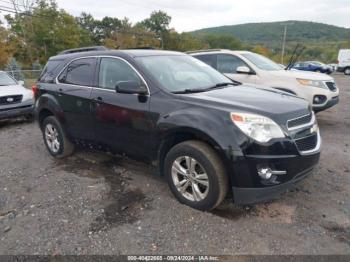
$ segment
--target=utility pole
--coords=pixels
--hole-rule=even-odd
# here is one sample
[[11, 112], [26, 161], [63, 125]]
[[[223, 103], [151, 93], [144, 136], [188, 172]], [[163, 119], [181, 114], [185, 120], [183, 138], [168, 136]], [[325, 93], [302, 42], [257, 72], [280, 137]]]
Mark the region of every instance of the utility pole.
[[285, 47], [286, 46], [287, 32], [288, 26], [290, 26], [294, 24], [294, 22], [289, 22], [291, 23], [285, 23], [280, 25], [284, 26], [284, 31], [282, 45], [281, 62], [281, 64], [284, 64]]
[[282, 66], [284, 64], [284, 60], [285, 46], [286, 42], [287, 30], [287, 25], [284, 25], [284, 33], [282, 47], [281, 62]]

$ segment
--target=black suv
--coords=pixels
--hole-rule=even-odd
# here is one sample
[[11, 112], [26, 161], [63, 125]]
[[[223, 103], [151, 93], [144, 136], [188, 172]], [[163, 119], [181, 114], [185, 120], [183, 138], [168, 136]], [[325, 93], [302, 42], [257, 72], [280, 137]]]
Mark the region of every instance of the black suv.
[[145, 161], [157, 166], [160, 174], [164, 174], [174, 195], [180, 202], [201, 210], [210, 210], [219, 205], [226, 196], [232, 196], [236, 204], [247, 204], [272, 199], [301, 179], [305, 178], [319, 161], [321, 141], [315, 117], [306, 100], [269, 88], [264, 89], [233, 82], [201, 61], [182, 53], [152, 50], [106, 50], [96, 51], [66, 53], [50, 58], [38, 82], [35, 94], [36, 98], [36, 115], [48, 150], [52, 156], [61, 158], [71, 154], [76, 143], [92, 144]]

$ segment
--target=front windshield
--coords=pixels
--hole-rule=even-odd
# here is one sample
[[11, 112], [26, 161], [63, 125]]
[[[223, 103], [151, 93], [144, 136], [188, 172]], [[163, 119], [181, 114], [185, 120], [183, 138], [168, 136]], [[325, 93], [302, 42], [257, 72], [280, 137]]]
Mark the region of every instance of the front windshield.
[[136, 58], [139, 63], [165, 88], [171, 92], [180, 92], [193, 89], [200, 90], [204, 90], [221, 83], [227, 83], [232, 81], [206, 64], [199, 60], [190, 56], [184, 55], [177, 55], [173, 56], [158, 56], [140, 57]]
[[261, 55], [253, 53], [246, 53], [241, 55], [243, 56], [259, 68], [263, 70], [271, 71], [282, 70], [281, 66], [269, 59]]
[[4, 72], [0, 72], [0, 86], [4, 86], [15, 85], [17, 84], [15, 80], [11, 78], [8, 74]]

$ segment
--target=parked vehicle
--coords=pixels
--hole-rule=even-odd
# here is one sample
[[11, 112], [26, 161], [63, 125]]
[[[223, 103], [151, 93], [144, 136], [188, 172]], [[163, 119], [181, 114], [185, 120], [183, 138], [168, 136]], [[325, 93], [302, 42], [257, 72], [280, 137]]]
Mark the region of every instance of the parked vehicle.
[[337, 70], [338, 65], [333, 63], [331, 64], [326, 65], [329, 66], [332, 70], [332, 72], [336, 72]]
[[324, 74], [298, 71], [299, 70], [285, 70], [279, 65], [267, 58], [258, 54], [246, 51], [214, 50], [205, 50], [201, 51], [188, 52], [194, 57], [197, 58], [211, 66], [227, 76], [231, 79], [237, 81], [244, 83], [248, 83], [269, 86], [298, 96], [307, 100], [310, 104], [315, 112], [321, 111], [331, 107], [337, 104], [339, 100], [339, 91], [333, 78]]
[[297, 62], [294, 66], [293, 68], [298, 70], [305, 71], [316, 72], [329, 74], [333, 73], [333, 68], [323, 63], [316, 61], [307, 61], [305, 62]]
[[344, 72], [345, 75], [350, 75], [350, 49], [343, 49], [339, 51], [338, 58], [338, 65], [337, 70], [340, 72]]
[[60, 158], [70, 155], [74, 149], [74, 143], [81, 142], [99, 146], [156, 165], [160, 174], [166, 175], [171, 191], [180, 202], [201, 210], [210, 210], [219, 205], [228, 192], [232, 192], [234, 201], [238, 204], [254, 203], [274, 198], [301, 179], [305, 178], [319, 161], [321, 145], [321, 138], [315, 117], [307, 101], [271, 88], [262, 89], [252, 85], [242, 85], [231, 81], [226, 77], [202, 62], [182, 53], [152, 50], [111, 50], [107, 51], [94, 51], [60, 55], [50, 58], [37, 84], [36, 93], [36, 114], [47, 149], [52, 156]]
[[33, 114], [34, 104], [33, 93], [29, 90], [24, 87], [22, 82], [17, 81], [5, 72], [0, 71], [0, 119], [10, 118], [15, 117], [24, 116], [28, 118], [31, 118]]

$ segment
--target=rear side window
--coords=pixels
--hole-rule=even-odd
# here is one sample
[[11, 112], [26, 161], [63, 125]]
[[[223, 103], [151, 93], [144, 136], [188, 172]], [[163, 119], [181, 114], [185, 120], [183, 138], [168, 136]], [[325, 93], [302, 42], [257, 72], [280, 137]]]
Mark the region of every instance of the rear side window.
[[118, 82], [127, 81], [133, 81], [137, 82], [141, 84], [141, 79], [134, 69], [129, 66], [125, 61], [119, 59], [111, 58], [102, 58], [100, 63], [99, 80], [99, 87], [114, 90]]
[[41, 82], [48, 83], [52, 83], [55, 77], [55, 70], [61, 65], [62, 61], [63, 60], [49, 60], [43, 70], [40, 76], [38, 81]]
[[95, 70], [96, 60], [95, 58], [83, 58], [74, 61], [70, 63], [60, 75], [57, 80], [61, 83], [74, 85], [87, 86], [91, 86], [93, 83], [93, 79]]
[[245, 62], [244, 62], [236, 56], [230, 55], [219, 54], [217, 57], [217, 70], [222, 73], [229, 73], [233, 74], [236, 73], [237, 68], [241, 66], [246, 66]]
[[216, 68], [216, 55], [196, 55], [198, 56], [193, 56], [196, 58], [200, 60], [205, 63], [214, 68]]

